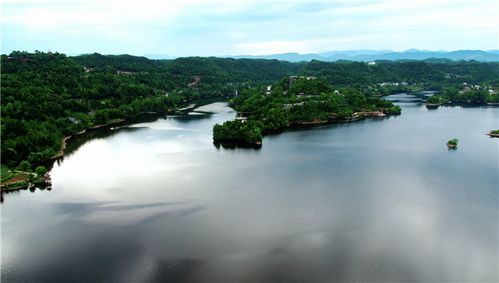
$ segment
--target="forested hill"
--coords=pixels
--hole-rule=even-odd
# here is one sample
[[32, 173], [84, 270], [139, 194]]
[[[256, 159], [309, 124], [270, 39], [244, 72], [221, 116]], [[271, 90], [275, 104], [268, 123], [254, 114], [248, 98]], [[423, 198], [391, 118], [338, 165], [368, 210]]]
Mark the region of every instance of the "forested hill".
[[300, 71], [304, 75], [315, 76], [321, 78], [334, 85], [350, 86], [363, 86], [375, 84], [383, 82], [407, 82], [411, 84], [422, 84], [428, 89], [439, 89], [445, 86], [451, 86], [457, 84], [467, 83], [478, 84], [486, 82], [497, 85], [499, 82], [499, 62], [483, 63], [473, 61], [445, 62], [430, 63], [421, 61], [385, 61], [368, 64], [360, 62], [333, 62], [311, 61]]
[[171, 60], [150, 60], [146, 58], [127, 55], [102, 55], [95, 53], [72, 57], [77, 63], [83, 66], [105, 68], [109, 71], [118, 70], [125, 70], [135, 72], [157, 72], [170, 74], [169, 82], [174, 83], [184, 83], [191, 80], [193, 76], [202, 76], [205, 83], [223, 84], [229, 82], [245, 82], [249, 81], [271, 83], [291, 74], [314, 76], [326, 80], [329, 84], [352, 87], [356, 86], [361, 87], [386, 82], [406, 82], [416, 84], [422, 84], [427, 88], [433, 89], [465, 82], [476, 84], [487, 82], [495, 82], [499, 80], [499, 62], [492, 62], [486, 63], [474, 61], [410, 61], [381, 61], [369, 64], [361, 62], [346, 61], [328, 62], [313, 60], [309, 62], [292, 63], [284, 61], [260, 59], [240, 59], [209, 57], [188, 57]]
[[317, 61], [306, 63], [291, 63], [277, 60], [208, 58], [198, 57], [179, 58], [174, 60], [150, 60], [146, 58], [127, 55], [109, 55], [91, 54], [72, 57], [57, 53], [30, 53], [17, 51], [1, 57], [1, 115], [2, 163], [14, 167], [24, 159], [34, 165], [56, 154], [60, 148], [63, 137], [92, 126], [129, 118], [148, 112], [163, 112], [173, 109], [187, 100], [203, 97], [232, 96], [238, 91], [256, 86], [265, 85], [291, 75], [315, 75], [335, 85], [346, 85], [360, 89], [370, 89], [364, 94], [375, 94], [386, 90], [381, 88], [384, 82], [406, 82], [408, 87], [432, 88], [465, 82], [483, 82], [497, 86], [499, 75], [499, 63], [458, 62], [454, 63], [396, 62], [380, 62], [373, 65], [349, 62], [326, 63]]
[[14, 167], [23, 160], [36, 164], [54, 155], [59, 151], [63, 137], [93, 126], [134, 117], [147, 112], [164, 112], [174, 109], [184, 101], [201, 97], [232, 96], [237, 90], [263, 84], [297, 73], [304, 65], [274, 60], [229, 59], [192, 57], [172, 60], [150, 60], [146, 58], [126, 55], [112, 56], [94, 54], [71, 57], [57, 53], [41, 53], [14, 52], [1, 56], [2, 73], [1, 78], [1, 111], [2, 163]]
[[199, 76], [205, 84], [219, 83], [224, 84], [228, 82], [236, 83], [253, 81], [258, 82], [271, 82], [288, 75], [296, 73], [305, 66], [305, 63], [293, 63], [275, 60], [253, 59], [237, 59], [210, 57], [191, 57], [179, 58], [172, 60], [151, 60], [144, 57], [139, 57], [127, 55], [103, 55], [96, 53], [71, 57], [78, 64], [92, 68], [97, 67], [95, 70], [104, 71], [111, 71], [121, 70], [133, 72], [164, 73], [170, 76], [168, 81], [173, 84], [177, 83], [182, 85], [192, 81], [193, 76]]

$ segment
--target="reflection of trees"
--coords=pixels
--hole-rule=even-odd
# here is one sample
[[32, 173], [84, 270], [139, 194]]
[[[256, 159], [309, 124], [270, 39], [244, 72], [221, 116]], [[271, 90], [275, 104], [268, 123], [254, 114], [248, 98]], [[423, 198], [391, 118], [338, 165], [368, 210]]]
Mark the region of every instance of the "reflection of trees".
[[[181, 111], [177, 111], [175, 116], [171, 117], [180, 123], [187, 123], [191, 121], [207, 119], [211, 118], [215, 114], [219, 112], [215, 111], [208, 111], [211, 109], [196, 110], [201, 107], [215, 103], [220, 102], [227, 102], [227, 99], [215, 98], [209, 99], [203, 99], [192, 101], [197, 105], [192, 109], [188, 109]], [[189, 115], [189, 113], [196, 113], [193, 115]]]
[[220, 149], [220, 148], [232, 150], [248, 150], [257, 151], [261, 149], [261, 145], [243, 144], [235, 142], [213, 142], [213, 146], [214, 144], [215, 148]]
[[[120, 133], [132, 132], [141, 129], [140, 127], [130, 127], [124, 126], [111, 131], [111, 127], [107, 127], [89, 130], [83, 134], [74, 136], [67, 141], [67, 145], [64, 151], [64, 156], [56, 161], [59, 163], [66, 157], [70, 156], [76, 152], [78, 148], [90, 141], [96, 139], [101, 139], [110, 137]], [[180, 123], [189, 123], [190, 121], [197, 120], [207, 119], [211, 118], [214, 113], [205, 111], [194, 111], [196, 113], [200, 113], [200, 115], [188, 115], [193, 112], [191, 109], [187, 111], [178, 111], [178, 114], [171, 116], [167, 116], [165, 117], [170, 118]], [[160, 116], [156, 115], [144, 115], [131, 120], [127, 121], [127, 125], [139, 123], [156, 122]], [[198, 107], [211, 104], [211, 103], [225, 101], [218, 99], [204, 99], [196, 102], [196, 107]]]
[[1, 191], [0, 194], [0, 202], [3, 203], [4, 201], [4, 193], [8, 198], [8, 195], [13, 195], [20, 194], [22, 190], [23, 191], [28, 191], [32, 193], [36, 192], [37, 191], [41, 191], [50, 192], [51, 190], [51, 188], [49, 187], [40, 186], [36, 187], [30, 187], [29, 189], [25, 187], [21, 189], [12, 190], [6, 191]]
[[[190, 111], [188, 112], [183, 112], [177, 115], [178, 116], [171, 117], [176, 121], [182, 124], [189, 123], [190, 121], [207, 119], [211, 118], [211, 116], [215, 113], [205, 112], [194, 112]], [[200, 113], [200, 115], [190, 115], [187, 113]]]
[[62, 158], [58, 159], [58, 163], [66, 157], [68, 157], [75, 153], [81, 146], [92, 140], [99, 139], [107, 138], [115, 135], [119, 133], [124, 133], [137, 131], [143, 128], [138, 127], [123, 127], [112, 130], [108, 128], [102, 128], [98, 129], [90, 130], [83, 134], [74, 136], [67, 141], [67, 145], [64, 151], [64, 154]]

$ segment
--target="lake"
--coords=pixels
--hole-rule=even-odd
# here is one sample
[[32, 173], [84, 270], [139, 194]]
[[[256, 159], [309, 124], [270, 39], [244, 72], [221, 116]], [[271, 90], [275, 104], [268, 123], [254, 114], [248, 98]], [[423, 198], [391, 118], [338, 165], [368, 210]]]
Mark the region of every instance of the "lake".
[[[63, 160], [55, 164], [51, 172], [53, 189], [4, 194], [4, 201], [1, 205], [1, 282], [288, 282], [292, 281], [319, 282], [351, 281], [498, 282], [498, 251], [499, 141], [483, 134], [499, 127], [499, 107], [443, 107], [429, 111], [416, 96], [400, 94], [387, 97], [402, 107], [402, 115], [289, 131], [265, 137], [261, 149], [230, 149], [213, 146], [211, 135], [212, 125], [234, 118], [235, 112], [223, 102], [212, 103], [174, 115], [114, 129], [95, 131], [71, 140]], [[448, 150], [446, 141], [458, 137], [460, 146], [455, 150]]]

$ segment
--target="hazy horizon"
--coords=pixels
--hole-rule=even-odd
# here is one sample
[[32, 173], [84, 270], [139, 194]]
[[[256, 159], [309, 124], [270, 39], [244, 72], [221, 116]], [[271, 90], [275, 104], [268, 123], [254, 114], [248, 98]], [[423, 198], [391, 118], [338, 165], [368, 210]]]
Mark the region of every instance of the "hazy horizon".
[[136, 54], [128, 52], [129, 53], [103, 53], [95, 51], [94, 52], [74, 53], [68, 53], [55, 49], [50, 49], [45, 50], [35, 49], [26, 50], [26, 49], [14, 49], [6, 52], [2, 50], [1, 54], [8, 54], [13, 51], [28, 52], [33, 53], [37, 51], [42, 52], [49, 52], [66, 54], [68, 56], [77, 56], [97, 53], [103, 55], [128, 55], [141, 57], [156, 56], [169, 56], [173, 58], [192, 57], [220, 57], [243, 56], [252, 56], [256, 57], [261, 56], [267, 56], [288, 54], [309, 55], [319, 55], [328, 53], [357, 52], [366, 51], [366, 53], [358, 53], [361, 54], [373, 54], [368, 52], [387, 52], [401, 53], [415, 51], [422, 52], [449, 53], [449, 52], [466, 51], [498, 52], [499, 49], [466, 49], [444, 50], [437, 50], [417, 49], [413, 48], [402, 50], [380, 49], [355, 49], [333, 50], [315, 53], [305, 53], [289, 51], [290, 52], [253, 54], [235, 54], [209, 55], [199, 55], [193, 54], [176, 56], [164, 53], [152, 53]]
[[314, 54], [335, 50], [392, 50], [398, 52], [413, 49], [437, 51], [472, 50], [492, 50], [499, 49], [496, 18], [499, 6], [494, 0], [476, 2], [471, 0], [407, 1], [402, 5], [396, 0], [312, 1], [295, 0], [291, 1], [239, 1], [217, 0], [213, 1], [193, 0], [179, 2], [146, 0], [142, 1], [92, 0], [72, 0], [68, 1], [52, 0], [5, 0], [1, 2], [2, 53], [9, 53], [14, 50], [59, 52], [73, 55], [90, 53], [139, 55], [162, 54], [174, 57], [193, 56], [211, 56], [264, 55], [285, 53]]

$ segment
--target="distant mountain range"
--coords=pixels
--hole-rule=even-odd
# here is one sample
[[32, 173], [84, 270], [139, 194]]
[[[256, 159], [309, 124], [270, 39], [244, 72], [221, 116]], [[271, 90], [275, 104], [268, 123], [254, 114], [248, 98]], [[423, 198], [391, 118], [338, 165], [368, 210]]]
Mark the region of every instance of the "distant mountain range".
[[[392, 60], [415, 60], [444, 61], [451, 60], [455, 61], [464, 60], [474, 60], [482, 62], [486, 62], [499, 61], [499, 50], [489, 50], [485, 51], [479, 50], [436, 51], [410, 49], [405, 51], [399, 52], [388, 50], [370, 50], [364, 49], [362, 50], [331, 51], [315, 54], [310, 54], [288, 53], [264, 55], [248, 55], [226, 56], [218, 56], [216, 57], [233, 58], [270, 59], [275, 59], [284, 61], [295, 62], [316, 60], [327, 61], [335, 61], [344, 60], [369, 62], [367, 61]], [[145, 57], [152, 59], [172, 59], [176, 57], [158, 54], [146, 54]]]

